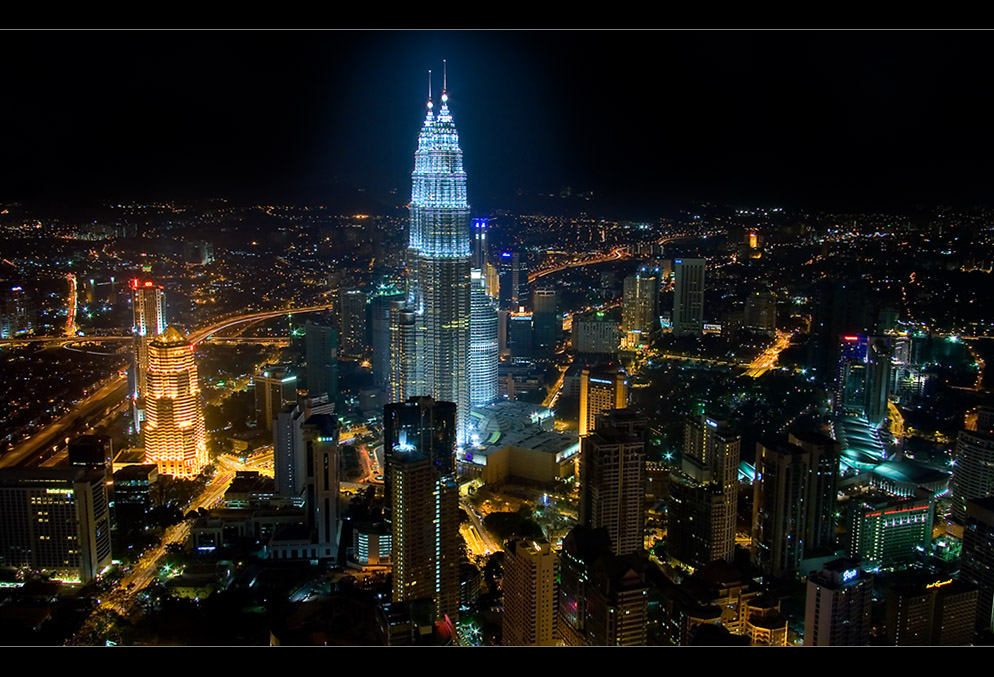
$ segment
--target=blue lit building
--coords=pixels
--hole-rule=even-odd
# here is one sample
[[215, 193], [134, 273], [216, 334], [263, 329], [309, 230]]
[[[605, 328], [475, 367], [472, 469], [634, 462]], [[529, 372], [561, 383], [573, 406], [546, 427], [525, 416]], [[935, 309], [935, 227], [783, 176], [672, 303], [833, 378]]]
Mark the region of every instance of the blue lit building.
[[470, 329], [470, 234], [465, 172], [457, 132], [447, 105], [448, 97], [443, 88], [441, 108], [436, 118], [429, 94], [427, 114], [420, 134], [412, 179], [412, 197], [410, 205], [410, 231], [407, 263], [410, 283], [407, 300], [416, 317], [415, 380], [425, 392], [405, 392], [403, 396], [428, 395], [438, 401], [453, 402], [457, 405], [457, 437], [460, 444], [465, 442], [470, 403], [469, 360]]
[[498, 314], [494, 302], [486, 292], [484, 278], [479, 270], [473, 269], [471, 276], [472, 281], [471, 298], [471, 329], [469, 374], [470, 378], [470, 399], [473, 407], [489, 405], [497, 399], [498, 391]]

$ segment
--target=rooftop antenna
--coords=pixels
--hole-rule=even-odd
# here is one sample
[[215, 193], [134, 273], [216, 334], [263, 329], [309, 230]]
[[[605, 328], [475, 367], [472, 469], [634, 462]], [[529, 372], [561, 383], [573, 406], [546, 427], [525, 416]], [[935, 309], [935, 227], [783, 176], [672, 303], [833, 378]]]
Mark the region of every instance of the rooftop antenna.
[[447, 66], [446, 61], [447, 60], [443, 59], [443, 91], [442, 95], [443, 103], [447, 101], [447, 96], [446, 92], [447, 88]]

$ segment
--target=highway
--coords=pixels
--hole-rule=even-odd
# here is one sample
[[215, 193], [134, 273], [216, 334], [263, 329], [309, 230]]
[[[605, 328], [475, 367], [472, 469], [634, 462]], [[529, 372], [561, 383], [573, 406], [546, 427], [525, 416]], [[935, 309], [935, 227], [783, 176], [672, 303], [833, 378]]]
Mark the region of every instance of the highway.
[[[66, 437], [74, 436], [73, 427], [78, 421], [108, 408], [117, 406], [127, 395], [127, 374], [118, 374], [102, 387], [87, 397], [74, 408], [52, 424], [18, 444], [0, 458], [0, 468], [27, 465], [33, 460], [45, 460], [38, 458], [48, 447], [57, 447], [65, 444]], [[214, 333], [239, 324], [293, 313], [300, 314], [331, 309], [331, 303], [297, 308], [263, 311], [227, 318], [191, 333], [188, 338], [195, 345], [211, 337]], [[113, 336], [109, 337], [91, 337], [80, 339], [84, 341], [107, 340], [117, 341], [130, 339], [130, 337]], [[66, 342], [58, 337], [46, 337], [41, 340]]]

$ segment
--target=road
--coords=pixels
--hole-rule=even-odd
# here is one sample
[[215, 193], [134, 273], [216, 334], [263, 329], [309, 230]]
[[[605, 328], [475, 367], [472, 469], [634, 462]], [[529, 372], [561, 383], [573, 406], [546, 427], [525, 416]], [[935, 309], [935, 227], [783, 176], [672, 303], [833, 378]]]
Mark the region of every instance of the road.
[[[127, 376], [119, 374], [94, 393], [90, 395], [62, 417], [28, 439], [21, 442], [0, 458], [0, 468], [24, 465], [37, 457], [48, 447], [62, 445], [77, 421], [109, 407], [116, 406], [127, 396]], [[195, 345], [203, 341], [216, 332], [243, 323], [292, 313], [299, 314], [331, 309], [331, 304], [320, 304], [306, 307], [257, 312], [225, 319], [193, 332], [189, 336], [191, 343]], [[114, 340], [119, 341], [130, 337], [89, 337], [82, 340]], [[65, 341], [56, 337], [49, 337], [43, 340]]]

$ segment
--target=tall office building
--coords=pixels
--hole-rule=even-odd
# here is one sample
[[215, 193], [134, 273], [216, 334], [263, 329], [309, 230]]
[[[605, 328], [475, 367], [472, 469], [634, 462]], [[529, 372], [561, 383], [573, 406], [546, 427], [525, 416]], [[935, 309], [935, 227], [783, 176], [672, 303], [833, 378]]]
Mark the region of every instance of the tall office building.
[[310, 416], [301, 428], [301, 436], [307, 460], [307, 473], [304, 500], [312, 534], [313, 552], [320, 558], [338, 559], [339, 453], [337, 419], [334, 415], [317, 413]]
[[994, 611], [994, 496], [966, 500], [966, 522], [963, 535], [960, 569], [958, 580], [975, 585], [979, 588], [976, 612], [976, 630], [981, 631], [992, 628], [992, 611]]
[[536, 289], [533, 295], [533, 346], [535, 354], [542, 357], [550, 357], [554, 355], [562, 324], [560, 317], [557, 312], [557, 292], [553, 289]]
[[140, 432], [145, 416], [145, 400], [147, 387], [148, 347], [150, 341], [164, 332], [166, 328], [165, 296], [163, 287], [149, 280], [132, 279], [131, 284], [132, 294], [134, 343], [133, 350], [133, 379], [131, 379], [133, 416], [136, 432]]
[[834, 548], [836, 541], [836, 522], [839, 470], [841, 455], [841, 448], [837, 440], [815, 431], [795, 431], [788, 434], [788, 441], [804, 450], [808, 457], [809, 475], [805, 500], [807, 525], [805, 530], [806, 536], [806, 549], [810, 552], [817, 549]]
[[635, 274], [625, 278], [623, 291], [622, 324], [623, 340], [630, 349], [648, 345], [651, 336], [659, 331], [659, 277], [656, 269], [642, 268]]
[[500, 309], [516, 310], [522, 307], [530, 309], [530, 288], [528, 277], [527, 264], [521, 252], [512, 252], [507, 251], [500, 253], [499, 266]]
[[378, 287], [373, 293], [369, 302], [371, 313], [370, 321], [371, 325], [372, 365], [374, 385], [381, 390], [388, 390], [390, 381], [391, 317], [391, 306], [396, 301], [402, 301], [407, 298], [404, 293], [392, 285]]
[[969, 499], [976, 499], [994, 495], [994, 430], [991, 426], [991, 411], [981, 408], [973, 431], [968, 429], [959, 432], [954, 450], [953, 471], [950, 483], [950, 491], [952, 498], [952, 516], [961, 523], [965, 523], [967, 516], [966, 504]]
[[834, 544], [837, 485], [839, 462], [839, 444], [834, 440], [815, 432], [790, 433], [787, 443], [779, 442], [757, 443], [751, 554], [752, 560], [764, 573], [777, 577], [786, 577], [796, 574], [802, 558], [819, 548], [831, 548]]
[[765, 573], [780, 579], [795, 574], [804, 555], [807, 520], [807, 487], [810, 476], [810, 456], [799, 447], [788, 443], [761, 442], [756, 444], [756, 478], [754, 486], [753, 517], [751, 555], [753, 563]]
[[471, 274], [471, 281], [470, 364], [469, 368], [470, 388], [470, 404], [475, 407], [489, 405], [497, 399], [498, 391], [498, 320], [497, 310], [492, 298], [486, 293], [485, 282], [480, 271], [474, 269]]
[[510, 351], [514, 358], [530, 358], [534, 356], [533, 332], [533, 313], [521, 310], [517, 312], [511, 312], [508, 322], [508, 335]]
[[580, 380], [580, 397], [579, 420], [580, 436], [584, 437], [594, 430], [597, 422], [597, 416], [603, 412], [613, 409], [627, 408], [628, 388], [627, 376], [620, 367], [609, 366], [599, 369], [582, 369]]
[[75, 467], [71, 468], [21, 468], [0, 470], [0, 566], [51, 572], [56, 580], [87, 583], [102, 572], [111, 562], [111, 531], [105, 471]]
[[411, 310], [415, 311], [417, 326], [415, 359], [423, 365], [416, 370], [424, 374], [424, 391], [410, 394], [428, 395], [439, 401], [454, 402], [457, 408], [457, 440], [460, 445], [466, 440], [470, 398], [469, 365], [470, 319], [470, 255], [469, 208], [466, 189], [466, 175], [457, 132], [447, 105], [448, 97], [443, 87], [442, 103], [436, 119], [429, 94], [428, 110], [419, 138], [412, 178], [408, 264], [410, 285], [408, 297]]
[[671, 473], [668, 538], [670, 560], [689, 568], [697, 568], [716, 560], [731, 561], [734, 555], [737, 508], [738, 477], [741, 437], [725, 423], [703, 416], [698, 419], [688, 420], [685, 426], [684, 445], [681, 468]]
[[346, 287], [339, 290], [339, 305], [338, 309], [339, 331], [339, 347], [343, 356], [350, 359], [362, 359], [366, 352], [366, 306], [367, 300], [366, 293], [361, 289], [353, 287]]
[[385, 487], [391, 524], [393, 551], [393, 602], [426, 598], [434, 599], [437, 619], [456, 619], [459, 607], [459, 519], [458, 488], [454, 476], [457, 408], [452, 402], [436, 402], [428, 397], [416, 397], [402, 403], [387, 404], [384, 410], [384, 462], [387, 468]]
[[644, 546], [644, 524], [646, 461], [645, 446], [646, 421], [628, 409], [616, 409], [600, 414], [595, 431], [582, 439], [581, 474], [581, 497], [578, 523], [593, 529], [605, 528], [610, 536], [612, 552], [617, 555], [625, 555], [640, 551]]
[[271, 430], [273, 422], [276, 416], [285, 406], [295, 404], [297, 400], [297, 377], [284, 368], [272, 368], [264, 371], [254, 377], [253, 382], [255, 393], [255, 408], [257, 428], [264, 430]]
[[146, 404], [146, 420], [144, 430], [145, 462], [157, 464], [159, 473], [187, 478], [196, 476], [209, 461], [199, 384], [192, 344], [174, 327], [168, 327], [163, 333], [148, 343], [148, 358]]
[[881, 336], [871, 339], [867, 348], [866, 361], [866, 393], [865, 416], [872, 425], [879, 426], [888, 415], [888, 398], [890, 382], [891, 352], [886, 339]]
[[31, 333], [35, 325], [35, 308], [22, 286], [14, 286], [7, 291], [0, 303], [0, 338], [13, 338], [17, 336]]
[[674, 264], [675, 281], [674, 286], [673, 332], [676, 336], [699, 335], [703, 332], [703, 311], [705, 288], [705, 259], [675, 259]]
[[511, 541], [505, 551], [502, 585], [503, 596], [502, 641], [503, 646], [555, 646], [557, 634], [557, 592], [558, 566], [556, 554], [547, 542], [525, 541]]
[[[277, 413], [272, 422], [275, 490], [280, 496], [300, 503], [303, 499], [308, 481], [308, 470], [313, 464], [308, 458], [308, 444], [304, 434], [305, 425], [311, 417], [319, 415], [331, 415], [334, 411], [334, 403], [329, 401], [326, 395], [283, 406]], [[332, 433], [324, 432], [320, 437], [331, 437]]]
[[402, 402], [424, 392], [424, 376], [423, 372], [424, 360], [417, 360], [418, 338], [418, 329], [416, 313], [408, 308], [406, 300], [395, 300], [391, 302], [390, 317], [390, 375], [388, 391], [388, 399], [392, 402]]
[[308, 324], [305, 327], [305, 356], [307, 368], [307, 390], [310, 397], [318, 397], [326, 394], [332, 402], [338, 397], [338, 332], [335, 328]]
[[858, 562], [843, 558], [824, 564], [821, 571], [812, 572], [807, 581], [804, 639], [804, 646], [864, 646], [868, 644], [870, 634], [873, 584], [873, 576], [862, 571]]

